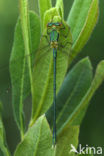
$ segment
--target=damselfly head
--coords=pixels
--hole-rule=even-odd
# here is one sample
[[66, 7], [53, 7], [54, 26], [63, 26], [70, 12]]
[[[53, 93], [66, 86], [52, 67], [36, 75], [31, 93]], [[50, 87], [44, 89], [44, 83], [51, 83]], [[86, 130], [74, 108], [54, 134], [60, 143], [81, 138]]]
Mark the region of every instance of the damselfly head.
[[49, 28], [51, 28], [53, 24], [54, 23], [48, 23], [47, 26]]
[[56, 23], [50, 22], [52, 23], [48, 23], [47, 26], [49, 28], [60, 28], [63, 24], [60, 22], [54, 22]]

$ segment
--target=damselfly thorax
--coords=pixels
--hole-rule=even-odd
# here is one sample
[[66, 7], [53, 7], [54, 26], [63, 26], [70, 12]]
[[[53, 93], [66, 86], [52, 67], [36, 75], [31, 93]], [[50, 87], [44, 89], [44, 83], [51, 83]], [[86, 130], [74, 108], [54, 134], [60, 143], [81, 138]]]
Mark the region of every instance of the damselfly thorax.
[[58, 46], [58, 42], [56, 41], [52, 41], [50, 44], [51, 49], [52, 48], [56, 48], [57, 50]]
[[59, 34], [60, 29], [62, 25], [62, 23], [48, 23], [47, 26], [48, 29], [47, 32], [50, 37], [50, 47], [52, 48], [56, 48], [57, 50], [58, 46]]

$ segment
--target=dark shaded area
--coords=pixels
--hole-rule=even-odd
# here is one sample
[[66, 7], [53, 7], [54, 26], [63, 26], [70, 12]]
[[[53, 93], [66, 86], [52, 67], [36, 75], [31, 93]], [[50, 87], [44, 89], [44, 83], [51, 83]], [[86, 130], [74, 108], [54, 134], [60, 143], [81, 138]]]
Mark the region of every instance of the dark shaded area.
[[[1, 101], [2, 100], [4, 107], [3, 115], [3, 119], [5, 126], [7, 138], [8, 145], [11, 152], [12, 151], [13, 152], [15, 148], [17, 143], [20, 139], [19, 132], [15, 123], [13, 116], [11, 102], [11, 91], [9, 73], [8, 68], [9, 70], [9, 66], [5, 66], [5, 68], [1, 68], [6, 64], [10, 63], [8, 62], [12, 46], [13, 40], [14, 29], [18, 13], [18, 1], [16, 0], [7, 0], [9, 1], [4, 0], [3, 3], [3, 10], [0, 10], [0, 97]], [[85, 117], [81, 126], [80, 135], [80, 142], [84, 145], [88, 144], [90, 146], [103, 146], [104, 144], [104, 112], [103, 114], [104, 108], [104, 82], [103, 85], [99, 88], [94, 96], [91, 101]], [[104, 0], [100, 0], [100, 14], [98, 23], [92, 35], [87, 44], [82, 51], [78, 59], [87, 56], [89, 56], [91, 60], [93, 66], [95, 71], [96, 66], [99, 62], [100, 60], [104, 59], [104, 11], [103, 13], [104, 7]], [[67, 17], [67, 15], [71, 7], [73, 0], [64, 0], [65, 6], [65, 20]], [[31, 0], [30, 4], [30, 8], [36, 8], [38, 11], [36, 3], [37, 4], [35, 0]], [[25, 106], [26, 111], [28, 112], [28, 107]]]

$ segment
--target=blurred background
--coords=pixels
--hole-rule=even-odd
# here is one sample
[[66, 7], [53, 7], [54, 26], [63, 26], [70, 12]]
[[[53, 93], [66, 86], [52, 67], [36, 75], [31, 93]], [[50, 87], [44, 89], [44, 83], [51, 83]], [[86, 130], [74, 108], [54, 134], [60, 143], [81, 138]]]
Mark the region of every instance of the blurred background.
[[[18, 130], [14, 120], [12, 111], [11, 98], [10, 80], [9, 73], [9, 59], [12, 47], [14, 34], [15, 26], [17, 20], [19, 9], [18, 0], [0, 0], [0, 99], [2, 102], [4, 107], [3, 108], [3, 119], [6, 131], [7, 140], [10, 151], [13, 152], [16, 147], [17, 142], [18, 143], [20, 138]], [[88, 109], [84, 119], [81, 125], [80, 134], [79, 139], [81, 144], [84, 145], [88, 144], [90, 146], [103, 146], [104, 144], [104, 82], [103, 85], [99, 88], [94, 96], [91, 101]], [[98, 22], [91, 37], [86, 45], [82, 51], [78, 59], [87, 56], [89, 56], [95, 71], [95, 69], [100, 60], [104, 59], [104, 0], [100, 0], [100, 13]], [[64, 0], [65, 8], [65, 19], [67, 19], [67, 14], [68, 14], [73, 2], [73, 0]], [[38, 14], [38, 11], [37, 0], [29, 0], [29, 8], [35, 10]], [[53, 4], [55, 4], [55, 0], [53, 0]]]

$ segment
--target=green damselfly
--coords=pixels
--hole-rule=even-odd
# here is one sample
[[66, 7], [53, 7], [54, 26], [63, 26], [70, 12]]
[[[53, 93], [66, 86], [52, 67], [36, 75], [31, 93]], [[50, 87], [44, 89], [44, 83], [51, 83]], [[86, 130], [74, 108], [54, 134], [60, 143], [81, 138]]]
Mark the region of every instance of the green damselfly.
[[[57, 55], [58, 41], [60, 36], [59, 35], [59, 30], [62, 29], [63, 29], [63, 25], [64, 24], [60, 23], [56, 22], [58, 23], [49, 23], [47, 24], [47, 34], [50, 35], [50, 43], [51, 47], [53, 50], [53, 62], [54, 68], [53, 68], [54, 70], [53, 71], [54, 75], [53, 86], [54, 84], [53, 89], [54, 87], [53, 92], [53, 96], [54, 94], [53, 99], [53, 145], [57, 144], [56, 143], [56, 61]], [[52, 31], [48, 32], [50, 30]]]
[[[56, 110], [56, 91], [59, 86], [58, 85], [58, 81], [56, 85], [56, 80], [57, 82], [59, 77], [58, 75], [61, 71], [59, 70], [63, 70], [63, 65], [66, 69], [67, 67], [67, 63], [69, 55], [70, 49], [70, 47], [72, 43], [69, 37], [68, 41], [67, 38], [70, 33], [70, 30], [68, 26], [67, 32], [63, 23], [61, 22], [51, 22], [47, 24], [47, 29], [46, 34], [42, 36], [42, 42], [44, 42], [45, 38], [49, 48], [48, 50], [44, 50], [44, 52], [40, 51], [37, 54], [37, 58], [35, 62], [38, 62], [36, 63], [37, 65], [40, 59], [42, 62], [46, 62], [44, 61], [48, 60], [47, 63], [52, 61], [53, 63], [53, 78], [49, 81], [53, 81], [53, 107], [52, 105], [53, 113], [53, 145], [57, 144], [56, 143]], [[39, 73], [40, 75], [39, 70], [44, 67], [42, 67], [38, 68], [37, 66], [37, 71], [35, 75], [36, 75], [38, 71], [38, 75]], [[60, 69], [57, 70], [58, 62], [60, 62]], [[51, 56], [51, 60], [48, 56], [48, 55]], [[37, 80], [35, 84], [39, 83], [38, 82]], [[46, 55], [47, 52], [47, 56], [46, 56], [44, 56], [44, 54]], [[45, 71], [48, 72], [48, 69]], [[44, 74], [43, 72], [42, 76]], [[53, 51], [53, 56], [52, 54]], [[63, 75], [65, 74], [64, 72]], [[66, 30], [66, 34], [65, 32]], [[50, 64], [49, 65], [50, 67]], [[42, 71], [41, 72], [42, 74]], [[39, 87], [39, 84], [38, 85]], [[47, 99], [46, 100], [47, 102]]]
[[[54, 84], [53, 89], [54, 87], [53, 92], [53, 96], [54, 94], [53, 101], [53, 113], [54, 111], [53, 118], [53, 145], [57, 144], [56, 143], [56, 65], [57, 51], [58, 45], [59, 33], [59, 29], [61, 29], [62, 25], [62, 23], [48, 23], [47, 26], [47, 32], [50, 36], [50, 44], [52, 49], [53, 47], [53, 60], [54, 64], [53, 62], [54, 66], [54, 72], [53, 70], [54, 76], [54, 81], [53, 86]], [[51, 31], [49, 34], [48, 30], [51, 29]]]

